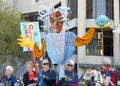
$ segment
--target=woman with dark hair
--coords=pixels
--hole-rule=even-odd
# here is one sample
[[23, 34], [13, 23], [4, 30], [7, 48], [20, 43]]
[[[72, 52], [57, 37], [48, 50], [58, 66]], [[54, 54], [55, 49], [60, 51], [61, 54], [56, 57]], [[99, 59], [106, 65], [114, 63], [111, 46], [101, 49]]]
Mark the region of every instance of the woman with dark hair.
[[[41, 73], [38, 73], [38, 79], [39, 77], [38, 86], [57, 86], [56, 85], [56, 73], [54, 69], [53, 71], [50, 67], [50, 63], [49, 59], [44, 59], [42, 60], [42, 64], [43, 70], [42, 68]], [[42, 82], [40, 81], [43, 80]], [[43, 83], [44, 83], [45, 84], [43, 84]], [[42, 84], [42, 85], [41, 85], [41, 84]]]

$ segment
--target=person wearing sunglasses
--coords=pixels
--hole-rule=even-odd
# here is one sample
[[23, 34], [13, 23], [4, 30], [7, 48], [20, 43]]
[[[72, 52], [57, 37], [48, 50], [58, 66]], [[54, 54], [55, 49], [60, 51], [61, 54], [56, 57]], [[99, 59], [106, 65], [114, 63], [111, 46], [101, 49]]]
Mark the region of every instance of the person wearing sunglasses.
[[[41, 71], [42, 76], [40, 77], [40, 74], [38, 77], [39, 77], [39, 81], [40, 79], [41, 78], [43, 79], [44, 83], [44, 85], [43, 86], [56, 86], [56, 74], [55, 70], [51, 69], [50, 67], [50, 63], [49, 59], [43, 59], [42, 64], [43, 69]], [[38, 84], [38, 86], [42, 86], [43, 85]]]
[[78, 86], [79, 84], [78, 74], [74, 71], [74, 67], [75, 65], [73, 60], [69, 60], [67, 64], [65, 65], [65, 69], [66, 67], [64, 74], [65, 72], [65, 75], [63, 79], [59, 82], [58, 81], [57, 86]]

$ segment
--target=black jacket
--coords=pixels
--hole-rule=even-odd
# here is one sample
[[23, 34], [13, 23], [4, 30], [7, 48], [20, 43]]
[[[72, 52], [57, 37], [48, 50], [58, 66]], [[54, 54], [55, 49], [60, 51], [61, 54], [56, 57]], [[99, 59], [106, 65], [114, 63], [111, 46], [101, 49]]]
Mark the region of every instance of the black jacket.
[[[33, 78], [32, 80], [29, 80], [29, 73], [27, 71], [23, 76], [23, 80], [24, 86], [26, 86], [30, 84], [34, 83], [34, 82]], [[34, 72], [35, 77], [36, 77], [36, 73]]]

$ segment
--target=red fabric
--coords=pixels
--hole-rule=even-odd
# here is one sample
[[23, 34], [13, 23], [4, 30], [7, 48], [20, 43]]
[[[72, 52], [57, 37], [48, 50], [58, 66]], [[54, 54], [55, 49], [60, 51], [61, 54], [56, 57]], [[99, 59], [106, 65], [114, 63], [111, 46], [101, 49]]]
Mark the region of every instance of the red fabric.
[[34, 72], [30, 73], [29, 74], [29, 78], [31, 81], [34, 77], [35, 78]]
[[106, 74], [106, 72], [112, 67], [110, 66], [106, 67], [106, 69], [104, 70], [104, 74]]
[[[114, 71], [112, 71], [112, 76], [111, 81], [115, 84], [113, 85], [117, 86], [116, 83], [117, 79], [116, 81], [116, 77]], [[110, 84], [109, 84], [109, 86], [114, 86]]]
[[37, 63], [36, 60], [35, 56], [34, 51], [32, 51], [32, 55], [34, 66], [35, 70], [36, 78], [38, 77], [37, 73], [37, 69], [36, 64]]
[[[35, 75], [34, 72], [30, 73], [29, 74], [29, 80], [33, 80], [32, 79], [37, 77]], [[35, 80], [34, 83], [37, 83]]]

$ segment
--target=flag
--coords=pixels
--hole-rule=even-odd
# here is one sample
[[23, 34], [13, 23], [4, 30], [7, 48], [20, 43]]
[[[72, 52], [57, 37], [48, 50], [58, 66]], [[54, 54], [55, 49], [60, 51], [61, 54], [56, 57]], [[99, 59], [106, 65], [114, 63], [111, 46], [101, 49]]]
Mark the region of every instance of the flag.
[[[33, 42], [35, 42], [39, 47], [40, 49], [41, 45], [41, 40], [39, 26], [39, 22], [20, 22], [21, 34], [21, 35], [26, 37], [27, 39], [31, 34], [33, 38]], [[23, 47], [23, 51], [25, 52], [26, 51], [31, 51], [34, 50], [28, 47]]]

